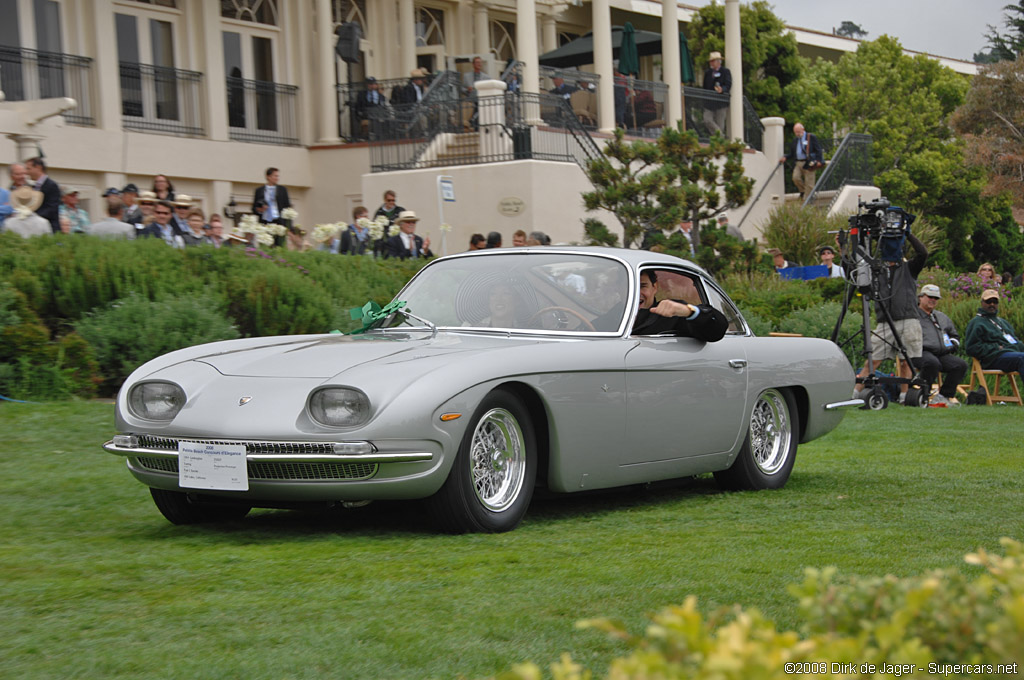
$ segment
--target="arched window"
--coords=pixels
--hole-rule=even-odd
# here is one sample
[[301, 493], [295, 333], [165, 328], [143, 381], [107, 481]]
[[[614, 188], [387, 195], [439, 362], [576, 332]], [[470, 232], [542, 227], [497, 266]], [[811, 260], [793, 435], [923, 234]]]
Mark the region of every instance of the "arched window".
[[332, 27], [337, 28], [340, 24], [353, 22], [359, 24], [363, 36], [368, 35], [368, 24], [366, 18], [366, 0], [332, 0]]
[[279, 24], [279, 17], [277, 0], [221, 0], [221, 13], [222, 17], [276, 26]]
[[490, 43], [495, 54], [498, 60], [503, 64], [510, 59], [515, 59], [516, 53], [515, 24], [511, 22], [498, 20], [491, 20], [490, 25]]
[[420, 6], [416, 8], [416, 45], [419, 47], [445, 44], [445, 32], [444, 11], [440, 9]]

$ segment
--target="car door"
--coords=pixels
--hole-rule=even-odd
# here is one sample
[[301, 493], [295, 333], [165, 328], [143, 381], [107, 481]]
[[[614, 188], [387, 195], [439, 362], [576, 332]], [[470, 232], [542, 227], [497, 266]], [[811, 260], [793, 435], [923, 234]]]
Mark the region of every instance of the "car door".
[[688, 464], [673, 464], [700, 456], [729, 452], [734, 448], [744, 430], [743, 424], [747, 395], [747, 360], [744, 344], [745, 330], [734, 309], [722, 310], [723, 305], [731, 306], [718, 291], [713, 289], [693, 273], [659, 271], [659, 278], [666, 281], [674, 277], [689, 278], [694, 287], [680, 298], [687, 302], [711, 304], [725, 313], [730, 322], [730, 331], [719, 342], [704, 342], [692, 338], [664, 336], [637, 336], [635, 345], [628, 353], [625, 360], [627, 412], [626, 423], [628, 447], [621, 459], [621, 466], [653, 466], [652, 470], [663, 468], [681, 470], [680, 474], [690, 474]]

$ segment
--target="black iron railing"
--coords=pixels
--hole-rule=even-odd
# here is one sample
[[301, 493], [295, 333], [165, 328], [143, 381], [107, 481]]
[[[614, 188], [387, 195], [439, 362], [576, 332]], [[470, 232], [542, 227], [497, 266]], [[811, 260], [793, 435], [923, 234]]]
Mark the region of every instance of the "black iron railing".
[[227, 77], [227, 86], [229, 138], [236, 141], [295, 146], [299, 145], [298, 119], [297, 108], [299, 87], [272, 82]]
[[122, 114], [122, 124], [125, 129], [156, 132], [195, 137], [202, 137], [205, 133], [202, 118], [201, 93], [202, 73], [129, 62], [119, 62]]
[[803, 205], [808, 206], [823, 192], [834, 192], [829, 208], [839, 195], [842, 188], [847, 185], [864, 186], [872, 186], [874, 179], [872, 149], [873, 139], [871, 135], [849, 132], [843, 140], [824, 169], [819, 175], [814, 187], [805, 198]]
[[0, 85], [8, 101], [23, 101], [41, 99], [70, 97], [76, 101], [76, 106], [62, 115], [68, 124], [83, 126], [95, 126], [95, 117], [93, 111], [92, 59], [72, 55], [5, 46], [0, 46]]
[[533, 159], [578, 163], [583, 167], [588, 159], [598, 157], [600, 152], [565, 100], [557, 95], [506, 93], [501, 96], [474, 99], [467, 97], [433, 101], [410, 107], [391, 107], [390, 115], [371, 121], [371, 171], [376, 172]]

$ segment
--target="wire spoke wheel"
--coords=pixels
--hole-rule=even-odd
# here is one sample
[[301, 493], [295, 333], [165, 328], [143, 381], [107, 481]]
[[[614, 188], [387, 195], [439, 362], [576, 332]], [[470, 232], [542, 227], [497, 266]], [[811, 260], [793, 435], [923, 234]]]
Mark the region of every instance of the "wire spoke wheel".
[[751, 418], [750, 427], [751, 451], [754, 463], [766, 474], [774, 474], [784, 465], [788, 456], [792, 434], [792, 428], [789, 418], [789, 413], [785, 400], [781, 394], [775, 390], [769, 390], [760, 395], [754, 407]]
[[476, 426], [472, 438], [469, 460], [473, 487], [479, 501], [489, 510], [499, 512], [508, 507], [518, 496], [526, 476], [526, 453], [524, 437], [520, 426], [513, 414], [502, 408], [494, 408], [484, 414]]

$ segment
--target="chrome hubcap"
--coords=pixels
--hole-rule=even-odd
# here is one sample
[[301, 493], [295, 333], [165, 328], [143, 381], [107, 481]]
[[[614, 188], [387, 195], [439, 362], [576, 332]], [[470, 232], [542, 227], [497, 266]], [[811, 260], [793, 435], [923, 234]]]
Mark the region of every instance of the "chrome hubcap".
[[751, 449], [754, 462], [761, 471], [769, 475], [778, 472], [785, 464], [789, 454], [792, 435], [792, 425], [789, 417], [787, 404], [782, 394], [775, 390], [767, 390], [759, 396], [752, 413], [750, 425], [750, 433]]
[[470, 461], [473, 485], [477, 497], [487, 509], [496, 512], [504, 510], [517, 499], [522, 488], [526, 473], [526, 453], [522, 431], [514, 416], [506, 409], [496, 408], [487, 412], [479, 421], [473, 433], [470, 452]]

